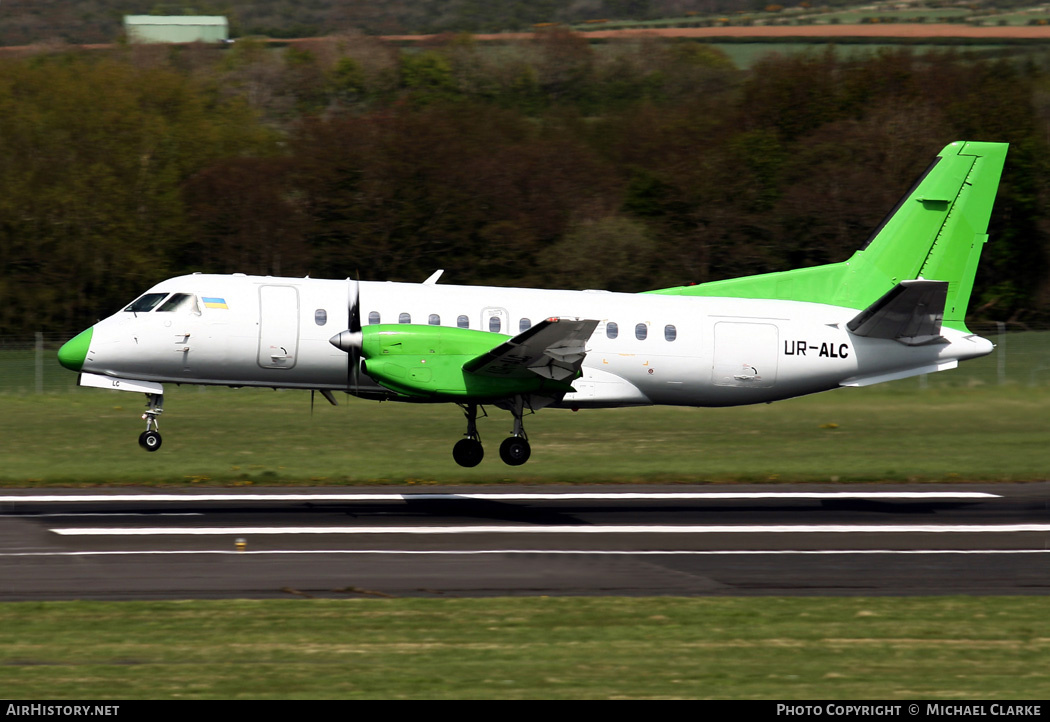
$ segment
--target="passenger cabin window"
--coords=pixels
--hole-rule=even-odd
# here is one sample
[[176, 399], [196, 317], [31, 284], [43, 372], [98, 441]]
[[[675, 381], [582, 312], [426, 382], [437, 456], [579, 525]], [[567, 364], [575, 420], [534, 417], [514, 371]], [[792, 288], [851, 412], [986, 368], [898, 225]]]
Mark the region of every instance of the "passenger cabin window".
[[531, 320], [527, 318], [521, 318], [519, 322], [519, 333], [523, 332], [531, 328]]
[[636, 324], [635, 333], [637, 340], [645, 340], [647, 337], [647, 325], [643, 323]]
[[664, 334], [665, 340], [669, 342], [673, 342], [676, 338], [676, 326], [668, 324], [664, 328]]
[[437, 326], [441, 324], [440, 316], [437, 314], [430, 314], [428, 321], [429, 325]]
[[606, 334], [607, 338], [612, 339], [617, 338], [618, 334], [618, 324], [615, 322], [607, 322], [606, 327]]
[[499, 332], [501, 329], [501, 319], [496, 316], [492, 316], [489, 320], [489, 332]]
[[321, 326], [326, 325], [327, 319], [327, 313], [325, 309], [316, 309], [315, 312], [315, 321], [316, 325]]
[[186, 312], [200, 313], [193, 295], [182, 293], [174, 293], [166, 301], [157, 308], [157, 312], [173, 312], [179, 310]]
[[380, 313], [376, 311], [373, 311], [368, 313], [368, 321], [369, 325], [376, 325], [380, 324], [381, 320]]
[[457, 319], [457, 327], [466, 329], [469, 328], [469, 318], [465, 315], [459, 315]]
[[399, 324], [411, 324], [411, 314], [403, 312], [399, 316]]
[[125, 312], [144, 313], [152, 311], [168, 294], [166, 293], [150, 293], [142, 296], [124, 309]]

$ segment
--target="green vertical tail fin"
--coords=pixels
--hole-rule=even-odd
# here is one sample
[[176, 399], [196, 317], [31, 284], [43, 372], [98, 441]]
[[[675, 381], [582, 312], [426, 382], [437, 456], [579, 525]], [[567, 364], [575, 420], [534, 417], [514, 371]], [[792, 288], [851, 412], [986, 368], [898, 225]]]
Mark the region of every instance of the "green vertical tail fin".
[[901, 281], [919, 278], [949, 282], [943, 321], [949, 327], [964, 328], [963, 323], [982, 247], [987, 240], [987, 229], [1006, 155], [1007, 143], [956, 142], [946, 147], [865, 246], [850, 259], [850, 268], [846, 276], [840, 305], [866, 305]]
[[865, 243], [847, 262], [655, 291], [662, 294], [759, 298], [818, 302], [860, 309], [868, 307], [900, 282], [919, 278], [949, 282], [943, 320], [944, 325], [965, 330], [964, 319], [982, 247], [987, 239], [987, 229], [1008, 146], [1004, 143], [956, 142], [945, 147], [921, 177]]

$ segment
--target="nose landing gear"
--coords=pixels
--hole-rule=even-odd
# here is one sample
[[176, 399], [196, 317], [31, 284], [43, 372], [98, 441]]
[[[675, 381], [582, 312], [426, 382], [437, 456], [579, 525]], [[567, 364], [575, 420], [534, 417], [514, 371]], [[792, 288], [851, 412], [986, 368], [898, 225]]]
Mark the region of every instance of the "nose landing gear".
[[138, 442], [141, 447], [147, 451], [152, 452], [158, 450], [162, 443], [157, 417], [163, 412], [163, 394], [147, 393], [147, 410], [143, 414], [141, 418], [146, 421], [146, 430], [139, 435]]

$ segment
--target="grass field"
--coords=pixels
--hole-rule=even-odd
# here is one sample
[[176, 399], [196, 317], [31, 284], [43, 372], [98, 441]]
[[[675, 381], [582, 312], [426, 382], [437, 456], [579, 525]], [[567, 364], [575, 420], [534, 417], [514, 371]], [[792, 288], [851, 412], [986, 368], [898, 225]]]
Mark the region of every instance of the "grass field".
[[1044, 598], [944, 598], [861, 598], [635, 599], [559, 598], [472, 600], [324, 600], [115, 603], [13, 603], [0, 606], [0, 691], [9, 699], [626, 699], [689, 698], [738, 699], [940, 699], [944, 700], [1045, 699], [1050, 695], [1050, 627]]
[[915, 380], [890, 388], [848, 389], [767, 405], [723, 409], [653, 408], [580, 411], [545, 410], [526, 419], [534, 456], [524, 467], [507, 467], [498, 460], [497, 445], [511, 430], [510, 414], [496, 409], [478, 423], [489, 454], [478, 468], [462, 469], [451, 460], [451, 447], [466, 428], [460, 410], [451, 405], [416, 405], [345, 400], [333, 408], [320, 399], [311, 418], [308, 392], [175, 388], [168, 392], [161, 427], [165, 443], [157, 453], [145, 453], [135, 442], [141, 429], [142, 395], [87, 389], [67, 394], [0, 396], [1, 486], [309, 484], [313, 485], [464, 483], [668, 483], [821, 481], [825, 482], [1029, 480], [1046, 478], [1050, 465], [1050, 387], [919, 387]]

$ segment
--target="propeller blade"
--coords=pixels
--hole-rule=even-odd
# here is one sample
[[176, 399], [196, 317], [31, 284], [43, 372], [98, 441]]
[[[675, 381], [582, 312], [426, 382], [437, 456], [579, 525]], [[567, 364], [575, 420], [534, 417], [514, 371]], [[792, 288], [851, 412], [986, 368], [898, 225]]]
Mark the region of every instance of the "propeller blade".
[[361, 324], [359, 304], [359, 280], [355, 280], [350, 287], [348, 318], [348, 329], [354, 342], [350, 343], [350, 348], [347, 349], [348, 357], [348, 387], [356, 396], [359, 386], [359, 375], [361, 352]]
[[331, 337], [328, 342], [348, 354], [346, 392], [356, 394], [359, 388], [359, 378], [362, 353], [362, 330], [360, 318], [358, 292], [358, 282], [347, 279], [348, 284], [348, 310], [347, 329]]

